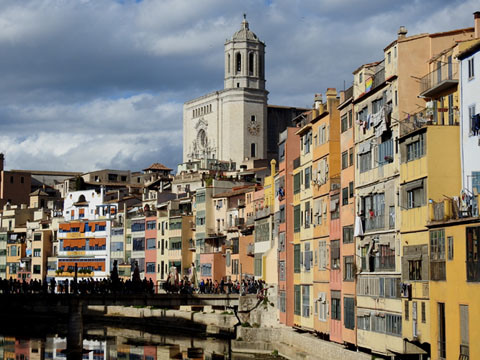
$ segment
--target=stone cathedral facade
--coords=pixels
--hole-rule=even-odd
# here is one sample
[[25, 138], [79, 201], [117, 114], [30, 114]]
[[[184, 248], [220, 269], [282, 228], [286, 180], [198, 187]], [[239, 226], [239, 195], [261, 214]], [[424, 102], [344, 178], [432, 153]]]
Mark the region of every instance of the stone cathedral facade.
[[200, 97], [185, 103], [183, 111], [183, 162], [204, 159], [217, 159], [223, 161], [231, 161], [236, 163], [237, 169], [243, 162], [255, 159], [267, 159], [267, 100], [268, 92], [265, 88], [265, 44], [249, 29], [249, 25], [244, 17], [240, 30], [235, 33], [232, 38], [225, 43], [225, 66], [224, 89]]

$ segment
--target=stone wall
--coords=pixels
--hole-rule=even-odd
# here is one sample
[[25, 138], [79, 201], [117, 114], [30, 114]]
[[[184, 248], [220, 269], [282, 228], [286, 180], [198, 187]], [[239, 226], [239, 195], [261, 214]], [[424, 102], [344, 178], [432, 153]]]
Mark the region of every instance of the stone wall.
[[235, 352], [256, 352], [254, 353], [278, 351], [279, 354], [290, 359], [324, 359], [333, 360], [337, 359], [346, 360], [364, 360], [371, 359], [370, 355], [363, 353], [349, 350], [338, 344], [318, 339], [313, 334], [298, 333], [292, 329], [284, 327], [272, 328], [253, 328], [239, 327], [237, 330], [237, 341], [232, 341], [232, 350]]

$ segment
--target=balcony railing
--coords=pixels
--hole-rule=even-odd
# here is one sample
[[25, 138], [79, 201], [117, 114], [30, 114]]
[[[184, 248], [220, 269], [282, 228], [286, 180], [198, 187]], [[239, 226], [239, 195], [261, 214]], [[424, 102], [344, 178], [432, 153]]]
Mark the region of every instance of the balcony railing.
[[395, 270], [395, 255], [389, 255], [385, 256], [375, 257], [375, 271], [394, 270]]
[[373, 80], [372, 86], [372, 90], [379, 86], [380, 85], [385, 81], [385, 69], [384, 67], [375, 73]]
[[378, 215], [371, 217], [365, 219], [365, 227], [366, 231], [382, 229], [385, 228], [385, 224], [384, 215], [382, 214], [383, 215]]
[[235, 221], [235, 226], [238, 227], [243, 227], [245, 224], [245, 219], [242, 217], [238, 218], [236, 218]]
[[458, 63], [444, 63], [439, 67], [426, 75], [421, 79], [420, 95], [426, 97], [432, 98], [453, 86], [456, 86], [458, 83]]
[[247, 255], [250, 256], [254, 256], [254, 245], [255, 244], [251, 243], [247, 245]]
[[353, 86], [352, 86], [346, 90], [345, 91], [345, 100], [347, 100], [353, 97]]
[[404, 120], [400, 122], [400, 136], [403, 136], [417, 129], [424, 127], [424, 126], [432, 124], [433, 113], [428, 113], [427, 108], [423, 108], [413, 114], [409, 114]]
[[178, 216], [182, 215], [182, 210], [178, 209], [171, 209], [169, 212], [169, 216], [171, 217]]
[[268, 207], [264, 207], [263, 209], [259, 209], [255, 211], [255, 218], [257, 219], [265, 217], [269, 215], [270, 215], [270, 208]]
[[449, 198], [439, 202], [432, 201], [429, 206], [433, 207], [433, 212], [431, 209], [430, 221], [445, 221], [466, 218], [475, 217], [479, 217], [478, 205], [478, 201], [476, 196], [472, 196], [469, 205], [465, 208], [461, 208], [459, 201], [454, 199]]
[[383, 271], [395, 271], [395, 255], [387, 255], [385, 256], [362, 256], [361, 261], [361, 270], [364, 271], [374, 272]]

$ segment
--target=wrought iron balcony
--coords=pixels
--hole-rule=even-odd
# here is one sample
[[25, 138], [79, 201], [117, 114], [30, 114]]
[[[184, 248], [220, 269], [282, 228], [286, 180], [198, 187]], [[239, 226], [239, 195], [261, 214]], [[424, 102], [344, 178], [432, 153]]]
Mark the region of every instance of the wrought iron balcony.
[[457, 86], [458, 82], [458, 63], [445, 63], [435, 69], [426, 75], [421, 79], [421, 83], [420, 96], [431, 98], [436, 98], [442, 93], [451, 88]]
[[365, 229], [366, 231], [383, 229], [385, 228], [385, 224], [384, 215], [375, 215], [377, 216], [370, 217], [365, 219]]
[[247, 255], [250, 256], [254, 256], [255, 251], [254, 250], [254, 245], [255, 244], [251, 243], [247, 245]]

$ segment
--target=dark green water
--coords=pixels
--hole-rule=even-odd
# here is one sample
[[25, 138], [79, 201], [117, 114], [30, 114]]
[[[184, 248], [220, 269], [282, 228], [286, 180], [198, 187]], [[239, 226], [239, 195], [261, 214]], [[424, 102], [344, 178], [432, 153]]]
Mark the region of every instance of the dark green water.
[[[203, 359], [208, 360], [225, 359], [281, 359], [272, 355], [244, 354], [232, 353], [229, 339], [199, 338], [177, 334], [154, 334], [135, 329], [126, 329], [111, 327], [102, 327], [85, 329], [83, 336], [83, 352], [79, 354], [72, 354], [67, 347], [67, 338], [61, 335], [64, 329], [56, 329], [51, 327], [47, 329], [40, 324], [28, 324], [23, 331], [18, 329], [20, 324], [16, 324], [16, 334], [6, 335], [0, 335], [0, 359], [7, 360], [18, 360], [69, 359], [96, 360], [112, 359], [127, 360], [187, 359]], [[0, 333], [8, 334], [8, 326], [1, 326]]]

